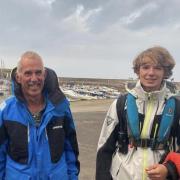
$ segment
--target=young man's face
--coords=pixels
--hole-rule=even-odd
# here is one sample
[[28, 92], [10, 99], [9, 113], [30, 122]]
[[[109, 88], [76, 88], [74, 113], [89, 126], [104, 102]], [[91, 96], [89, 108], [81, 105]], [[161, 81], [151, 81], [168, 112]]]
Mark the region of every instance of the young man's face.
[[21, 84], [22, 91], [26, 99], [27, 98], [37, 98], [41, 96], [42, 94], [42, 90], [44, 85], [45, 75], [45, 74], [42, 62], [40, 60], [34, 59], [30, 59], [27, 58], [23, 59], [21, 68], [20, 73], [17, 74], [16, 77], [17, 82]]
[[147, 61], [148, 62], [140, 66], [140, 68], [138, 74], [141, 84], [144, 90], [148, 92], [153, 91], [159, 90], [161, 86], [161, 84], [164, 78], [164, 69], [163, 67], [153, 63], [150, 60], [149, 62]]

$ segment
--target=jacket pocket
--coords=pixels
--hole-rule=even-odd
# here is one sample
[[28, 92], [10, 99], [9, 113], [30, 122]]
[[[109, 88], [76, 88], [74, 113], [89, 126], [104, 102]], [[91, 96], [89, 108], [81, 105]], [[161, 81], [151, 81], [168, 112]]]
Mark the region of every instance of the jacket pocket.
[[5, 173], [6, 175], [5, 176], [5, 180], [32, 180], [31, 176], [27, 174], [22, 173], [22, 172], [15, 170], [17, 169], [10, 168], [12, 169], [8, 168], [7, 168]]
[[64, 166], [63, 167], [55, 169], [55, 170], [49, 175], [48, 180], [69, 180], [69, 178], [67, 172], [67, 168], [68, 167]]
[[50, 148], [51, 159], [52, 163], [57, 163], [60, 159], [64, 150], [65, 130], [64, 132], [64, 121], [63, 117], [53, 117], [49, 123], [48, 124], [46, 128], [47, 132], [48, 140]]
[[14, 121], [6, 120], [5, 123], [4, 122], [6, 128], [9, 142], [8, 145], [8, 155], [15, 161], [22, 164], [27, 164], [28, 160], [28, 132], [27, 134], [28, 129], [27, 126], [24, 125], [16, 121]]
[[121, 159], [119, 157], [119, 153], [120, 152], [116, 151], [112, 158], [111, 168], [110, 171], [113, 178], [114, 179], [116, 179], [119, 173], [120, 168], [122, 163]]
[[123, 179], [130, 180], [134, 180], [135, 178], [134, 174], [133, 170], [134, 172], [134, 167], [132, 166], [134, 166], [132, 162], [133, 154], [135, 150], [134, 148], [129, 148], [128, 153], [126, 154], [119, 153], [119, 151], [116, 151], [116, 152], [112, 159], [111, 170], [111, 174], [114, 180]]

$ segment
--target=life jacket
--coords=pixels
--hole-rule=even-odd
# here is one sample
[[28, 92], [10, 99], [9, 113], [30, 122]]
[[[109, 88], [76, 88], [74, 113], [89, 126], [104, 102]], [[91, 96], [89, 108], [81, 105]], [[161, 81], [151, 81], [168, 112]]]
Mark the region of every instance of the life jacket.
[[[167, 144], [168, 139], [171, 131], [171, 128], [173, 124], [175, 117], [174, 119], [175, 105], [176, 107], [175, 99], [174, 97], [170, 98], [167, 100], [162, 114], [161, 121], [159, 129], [157, 138], [155, 139], [141, 139], [140, 135], [139, 122], [139, 118], [138, 109], [136, 104], [136, 100], [134, 96], [132, 94], [128, 93], [129, 94], [122, 95], [118, 98], [116, 106], [118, 118], [119, 120], [119, 129], [118, 136], [119, 148], [120, 152], [125, 153], [127, 153], [128, 149], [129, 139], [129, 135], [127, 131], [127, 125], [130, 131], [130, 135], [138, 146], [145, 147], [150, 147], [154, 149], [160, 144]], [[127, 105], [127, 113], [128, 114], [124, 115], [125, 110], [124, 112], [125, 102]]]

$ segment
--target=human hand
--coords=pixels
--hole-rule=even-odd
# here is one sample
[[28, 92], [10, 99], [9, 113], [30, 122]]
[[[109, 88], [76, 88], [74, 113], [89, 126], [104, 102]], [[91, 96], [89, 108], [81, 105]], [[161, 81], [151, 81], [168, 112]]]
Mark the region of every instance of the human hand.
[[151, 166], [150, 166], [145, 169], [146, 172], [148, 177], [152, 180], [165, 180], [167, 176], [168, 172], [167, 168], [162, 164], [155, 164]]

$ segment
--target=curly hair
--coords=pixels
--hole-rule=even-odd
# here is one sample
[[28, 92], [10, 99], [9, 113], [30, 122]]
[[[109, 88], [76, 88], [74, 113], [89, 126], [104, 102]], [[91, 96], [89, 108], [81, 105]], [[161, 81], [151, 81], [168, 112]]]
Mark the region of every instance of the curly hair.
[[172, 69], [174, 68], [175, 64], [174, 58], [171, 55], [168, 51], [168, 50], [162, 47], [158, 46], [153, 46], [155, 47], [149, 48], [147, 49], [142, 52], [134, 59], [133, 64], [133, 68], [135, 73], [138, 74], [141, 65], [148, 63], [146, 58], [147, 56], [149, 60], [150, 58], [150, 62], [158, 65], [164, 68], [164, 79], [168, 79], [172, 74]]

